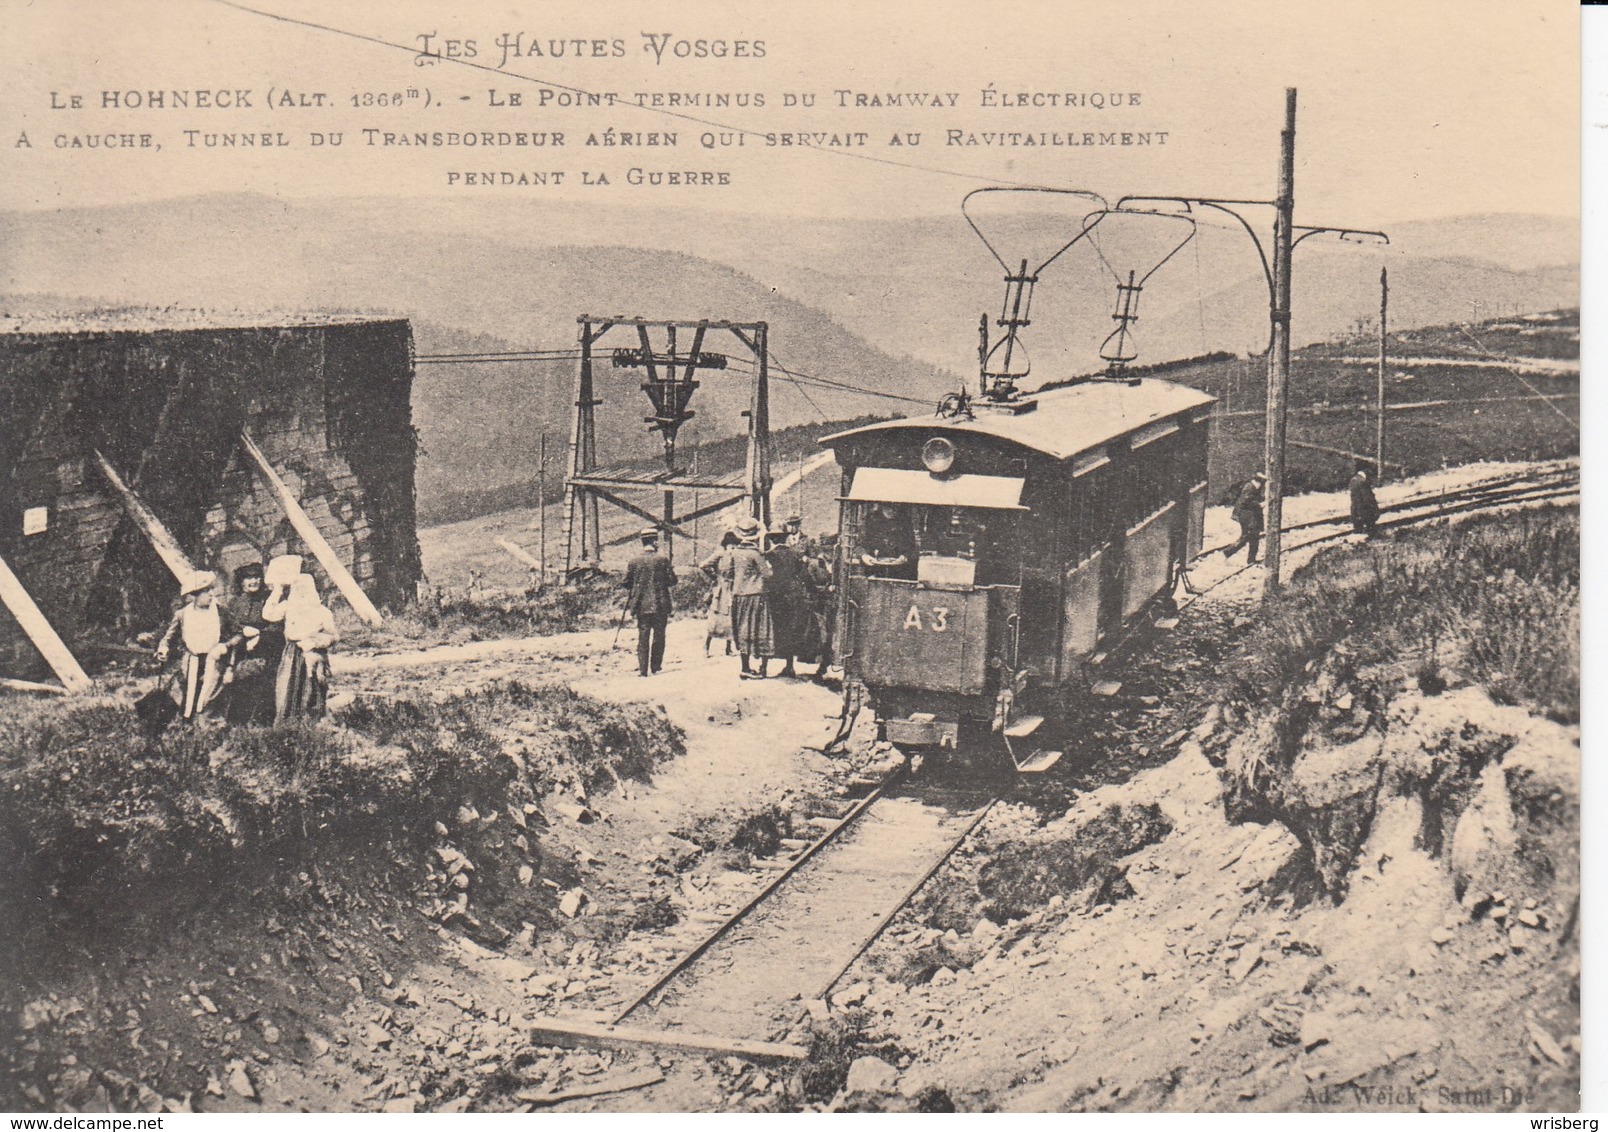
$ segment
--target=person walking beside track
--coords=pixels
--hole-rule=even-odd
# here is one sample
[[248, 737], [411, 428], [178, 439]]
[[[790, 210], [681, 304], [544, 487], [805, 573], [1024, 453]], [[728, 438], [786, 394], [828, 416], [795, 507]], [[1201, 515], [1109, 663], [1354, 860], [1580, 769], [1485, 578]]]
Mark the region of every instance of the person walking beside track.
[[1248, 549], [1247, 565], [1258, 562], [1258, 552], [1264, 528], [1263, 505], [1263, 495], [1266, 478], [1262, 473], [1256, 473], [1240, 488], [1231, 516], [1239, 526], [1240, 532], [1237, 541], [1223, 551], [1225, 559], [1230, 559], [1242, 546]]
[[629, 562], [623, 585], [627, 593], [625, 611], [636, 619], [638, 624], [637, 652], [639, 676], [646, 677], [661, 670], [664, 656], [666, 630], [672, 607], [671, 591], [675, 583], [674, 572], [667, 558], [659, 554], [659, 531], [651, 527], [641, 531], [642, 551]]
[[1351, 519], [1354, 531], [1365, 534], [1372, 535], [1379, 517], [1379, 508], [1367, 467], [1359, 465], [1349, 484]]
[[[772, 568], [759, 549], [760, 526], [757, 520], [748, 517], [736, 526], [737, 545], [731, 550], [733, 569], [732, 630], [740, 660], [742, 678], [765, 678], [769, 656], [775, 655], [774, 632], [765, 584]], [[753, 661], [759, 662], [757, 674], [751, 667]]]

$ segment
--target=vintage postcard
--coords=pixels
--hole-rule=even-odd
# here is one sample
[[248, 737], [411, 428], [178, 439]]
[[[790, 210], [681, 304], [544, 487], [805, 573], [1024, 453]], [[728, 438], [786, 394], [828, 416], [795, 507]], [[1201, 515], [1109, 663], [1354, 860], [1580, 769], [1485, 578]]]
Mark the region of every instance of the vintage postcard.
[[9, 54], [0, 127], [0, 1107], [21, 1114], [700, 1112], [1576, 1113], [1581, 1107], [1580, 10], [1570, 3], [946, 0], [895, 5], [247, 0], [3, 0]]

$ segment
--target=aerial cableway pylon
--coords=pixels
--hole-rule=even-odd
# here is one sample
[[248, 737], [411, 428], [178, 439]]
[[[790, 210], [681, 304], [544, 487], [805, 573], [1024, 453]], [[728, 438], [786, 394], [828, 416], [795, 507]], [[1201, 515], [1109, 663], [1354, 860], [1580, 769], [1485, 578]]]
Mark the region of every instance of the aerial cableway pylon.
[[[659, 528], [668, 552], [673, 550], [675, 536], [692, 537], [681, 524], [738, 505], [762, 524], [769, 524], [771, 490], [767, 323], [700, 320], [655, 320], [636, 317], [583, 315], [578, 318], [580, 349], [565, 499], [566, 576], [572, 577], [600, 569], [604, 541], [599, 520], [603, 502]], [[699, 384], [696, 373], [727, 371], [728, 356], [703, 349], [709, 332], [729, 334], [754, 357], [746, 421], [747, 455], [744, 471], [724, 476], [704, 475], [676, 466], [676, 439], [679, 428], [696, 414], [688, 407]], [[635, 330], [634, 345], [615, 344], [608, 355], [611, 368], [641, 372], [640, 390], [647, 395], [653, 412], [643, 422], [663, 438], [664, 468], [653, 470], [621, 463], [599, 464], [595, 409], [605, 402], [597, 396], [599, 380], [594, 368], [601, 341], [615, 331]], [[678, 516], [675, 507], [676, 490], [715, 494], [715, 499]], [[661, 509], [657, 515], [629, 497], [645, 492], [661, 492]], [[678, 348], [680, 332], [691, 331], [691, 343], [684, 351]]]

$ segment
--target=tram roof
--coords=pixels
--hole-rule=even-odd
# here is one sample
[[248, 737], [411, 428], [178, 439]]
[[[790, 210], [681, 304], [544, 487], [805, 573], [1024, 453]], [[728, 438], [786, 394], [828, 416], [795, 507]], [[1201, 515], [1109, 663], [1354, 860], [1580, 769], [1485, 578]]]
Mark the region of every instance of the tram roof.
[[841, 440], [894, 430], [915, 429], [984, 434], [1017, 443], [1063, 461], [1109, 441], [1123, 437], [1152, 424], [1201, 409], [1216, 400], [1204, 392], [1162, 379], [1144, 378], [1134, 385], [1095, 381], [1024, 395], [1038, 401], [1035, 409], [1019, 413], [981, 409], [973, 419], [926, 417], [903, 418], [852, 429], [822, 438], [819, 443], [831, 447]]

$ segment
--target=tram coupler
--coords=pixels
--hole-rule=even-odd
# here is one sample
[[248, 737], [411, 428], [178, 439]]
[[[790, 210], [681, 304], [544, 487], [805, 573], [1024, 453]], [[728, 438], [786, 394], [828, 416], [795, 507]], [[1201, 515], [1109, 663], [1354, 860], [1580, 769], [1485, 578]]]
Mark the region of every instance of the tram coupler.
[[959, 746], [959, 720], [940, 719], [932, 712], [916, 712], [906, 717], [884, 719], [883, 732], [885, 740], [903, 748], [935, 747], [953, 750]]

